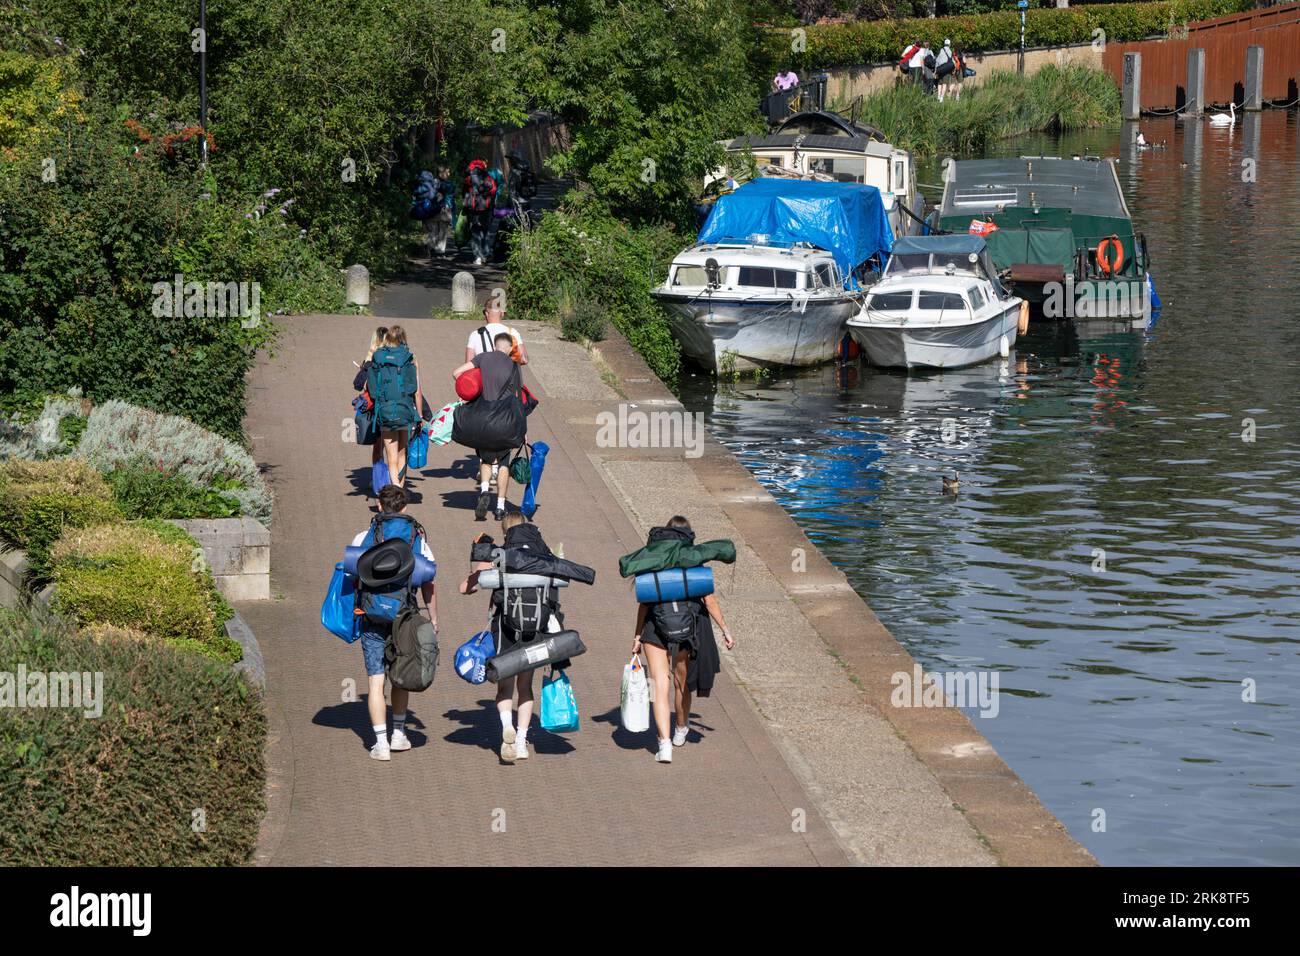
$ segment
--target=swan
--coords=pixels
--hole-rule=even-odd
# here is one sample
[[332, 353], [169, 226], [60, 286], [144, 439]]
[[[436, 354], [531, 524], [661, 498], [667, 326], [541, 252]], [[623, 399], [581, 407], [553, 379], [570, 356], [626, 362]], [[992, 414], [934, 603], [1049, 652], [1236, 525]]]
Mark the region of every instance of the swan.
[[1209, 117], [1209, 121], [1210, 125], [1218, 127], [1226, 127], [1235, 125], [1235, 104], [1230, 101], [1230, 113], [1225, 115], [1221, 113], [1215, 114]]

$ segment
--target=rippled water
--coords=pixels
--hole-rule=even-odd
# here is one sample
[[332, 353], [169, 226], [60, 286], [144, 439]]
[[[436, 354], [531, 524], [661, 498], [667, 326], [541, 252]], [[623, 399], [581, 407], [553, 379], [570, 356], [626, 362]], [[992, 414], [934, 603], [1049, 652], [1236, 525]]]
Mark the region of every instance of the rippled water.
[[[1035, 326], [1007, 362], [937, 375], [905, 375], [863, 367], [827, 368], [716, 389], [704, 375], [685, 380], [681, 393], [846, 574], [883, 621], [928, 669], [998, 671], [1002, 692], [999, 716], [974, 722], [1051, 810], [1104, 864], [1300, 864], [1300, 428], [1300, 198], [1297, 115], [1272, 111], [1229, 130], [1144, 120], [1145, 138], [1169, 147], [1140, 153], [1127, 147], [1132, 128], [1003, 144], [998, 153], [1068, 155], [1084, 149], [1122, 158], [1120, 177], [1138, 228], [1148, 236], [1163, 313], [1151, 331], [1080, 338], [1067, 327]], [[941, 494], [941, 476], [961, 472], [957, 498]], [[1243, 159], [1254, 158], [1255, 183], [1243, 182]], [[1245, 682], [1253, 682], [1257, 700], [1244, 702]], [[941, 181], [932, 166], [921, 180]]]

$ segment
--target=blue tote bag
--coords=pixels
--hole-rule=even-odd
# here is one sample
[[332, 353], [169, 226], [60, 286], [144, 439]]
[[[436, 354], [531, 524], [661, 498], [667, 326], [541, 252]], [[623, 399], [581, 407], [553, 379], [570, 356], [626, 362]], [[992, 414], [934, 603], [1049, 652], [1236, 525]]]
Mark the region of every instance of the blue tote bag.
[[457, 649], [454, 658], [454, 668], [461, 678], [472, 684], [483, 684], [486, 680], [486, 662], [495, 655], [495, 643], [490, 629], [477, 633]]
[[540, 719], [542, 728], [553, 733], [566, 733], [579, 731], [579, 714], [575, 696], [570, 681], [562, 669], [558, 672], [552, 671], [544, 681], [542, 686]]
[[377, 497], [382, 488], [391, 483], [391, 479], [388, 467], [385, 460], [381, 458], [379, 461], [374, 463], [372, 467], [372, 496]]
[[354, 642], [359, 638], [358, 617], [355, 613], [355, 594], [353, 577], [344, 571], [344, 566], [341, 562], [336, 564], [321, 610], [321, 624], [329, 631], [349, 644]]
[[429, 432], [422, 421], [416, 426], [412, 438], [408, 441], [407, 456], [407, 468], [411, 470], [418, 470], [426, 467], [429, 444]]

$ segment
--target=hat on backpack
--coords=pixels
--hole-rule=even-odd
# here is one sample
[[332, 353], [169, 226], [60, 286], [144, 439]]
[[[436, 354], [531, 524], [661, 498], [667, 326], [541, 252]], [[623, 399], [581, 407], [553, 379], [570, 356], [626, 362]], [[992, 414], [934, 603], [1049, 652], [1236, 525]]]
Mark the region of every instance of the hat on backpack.
[[410, 543], [400, 538], [393, 538], [381, 542], [366, 550], [357, 560], [357, 575], [363, 585], [373, 588], [385, 588], [399, 583], [411, 577], [415, 567], [415, 558]]

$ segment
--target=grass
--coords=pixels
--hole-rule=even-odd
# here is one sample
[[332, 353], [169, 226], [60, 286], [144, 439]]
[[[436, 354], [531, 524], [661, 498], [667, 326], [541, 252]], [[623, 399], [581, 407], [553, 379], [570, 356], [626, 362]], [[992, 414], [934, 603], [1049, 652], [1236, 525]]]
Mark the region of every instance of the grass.
[[1120, 92], [1107, 75], [1100, 71], [1076, 64], [1061, 68], [1051, 64], [1026, 77], [1002, 70], [990, 73], [983, 85], [966, 87], [960, 100], [948, 99], [941, 103], [924, 93], [918, 84], [903, 82], [864, 99], [859, 114], [861, 121], [879, 128], [893, 145], [924, 155], [946, 152], [967, 153], [977, 151], [993, 141], [1037, 131], [1062, 131], [1107, 125], [1120, 121]]

